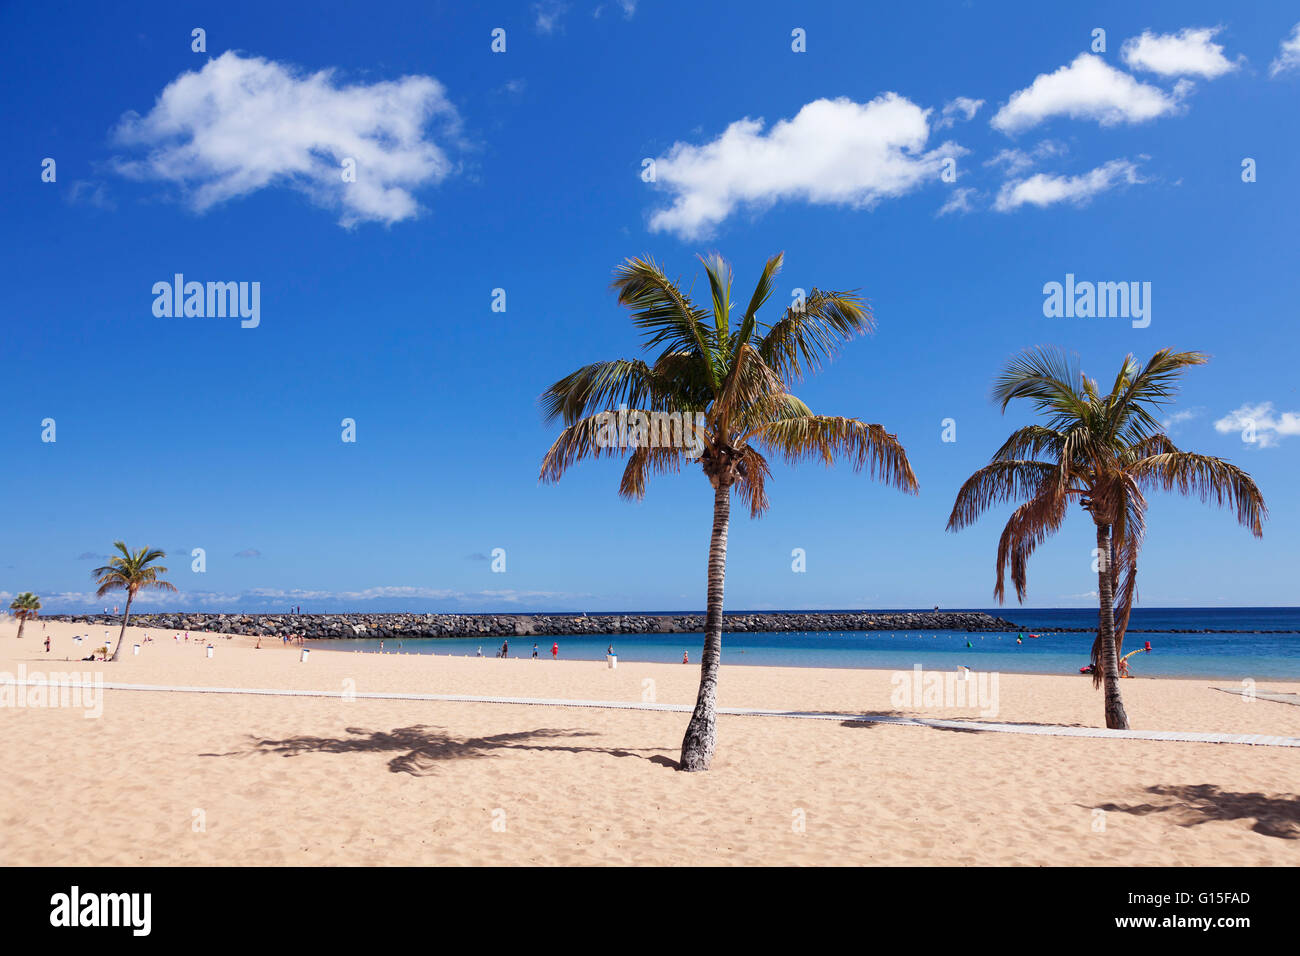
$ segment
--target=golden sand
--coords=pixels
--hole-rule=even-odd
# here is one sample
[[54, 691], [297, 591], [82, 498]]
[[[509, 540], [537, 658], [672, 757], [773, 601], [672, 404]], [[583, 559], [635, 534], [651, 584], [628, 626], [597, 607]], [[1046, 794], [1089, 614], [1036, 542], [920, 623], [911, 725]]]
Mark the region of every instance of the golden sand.
[[[1294, 865], [1300, 862], [1300, 750], [1276, 747], [980, 733], [881, 724], [723, 715], [712, 772], [686, 775], [673, 769], [687, 714], [546, 706], [104, 690], [101, 716], [88, 720], [82, 708], [0, 707], [6, 782], [0, 793], [0, 865], [550, 864]], [[691, 704], [698, 679], [697, 666], [482, 658], [314, 650], [308, 663], [277, 641], [215, 636], [178, 644], [161, 631], [134, 657], [129, 646], [144, 634], [131, 627], [122, 659], [114, 665], [76, 661], [101, 641], [74, 646], [70, 637], [86, 627], [35, 619], [17, 642], [15, 621], [0, 622], [0, 673], [99, 672], [110, 682], [195, 686], [453, 694]], [[894, 709], [890, 671], [731, 666], [723, 664], [720, 706], [925, 716], [1102, 727], [1102, 697], [1083, 676], [1000, 675], [997, 717], [980, 717], [977, 708]], [[1300, 736], [1300, 707], [1217, 692], [1233, 681], [1134, 679], [1123, 684], [1134, 728]], [[1261, 681], [1258, 690], [1296, 693], [1297, 683]]]

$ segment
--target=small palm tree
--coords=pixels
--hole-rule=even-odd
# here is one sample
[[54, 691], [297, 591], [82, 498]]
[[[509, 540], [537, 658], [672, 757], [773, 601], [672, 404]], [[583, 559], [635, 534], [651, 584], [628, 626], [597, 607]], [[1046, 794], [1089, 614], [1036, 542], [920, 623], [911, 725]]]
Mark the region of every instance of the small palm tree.
[[999, 541], [995, 598], [1005, 600], [1005, 573], [1009, 568], [1019, 601], [1025, 600], [1028, 559], [1036, 548], [1063, 525], [1069, 502], [1076, 500], [1095, 522], [1100, 615], [1098, 633], [1091, 652], [1094, 686], [1105, 686], [1106, 726], [1117, 729], [1129, 728], [1119, 688], [1118, 661], [1136, 591], [1137, 559], [1145, 531], [1146, 491], [1157, 489], [1195, 495], [1236, 509], [1238, 521], [1259, 538], [1267, 511], [1261, 494], [1248, 473], [1224, 460], [1177, 449], [1153, 413], [1173, 400], [1184, 370], [1209, 360], [1203, 353], [1161, 350], [1140, 367], [1132, 355], [1126, 357], [1110, 391], [1105, 394], [1077, 368], [1075, 358], [1053, 348], [1035, 348], [1012, 359], [998, 377], [993, 394], [1003, 411], [1013, 399], [1028, 398], [1047, 421], [1016, 430], [987, 464], [968, 479], [958, 493], [947, 527], [954, 532], [973, 523], [986, 509], [1003, 502], [1024, 502], [1011, 515]]
[[10, 608], [14, 613], [19, 622], [19, 626], [16, 639], [21, 639], [26, 621], [30, 617], [37, 616], [41, 606], [39, 598], [31, 592], [24, 592], [17, 595], [11, 603]]
[[92, 573], [99, 587], [97, 593], [100, 597], [113, 590], [124, 590], [127, 596], [119, 638], [110, 660], [116, 661], [121, 651], [132, 602], [138, 591], [142, 589], [177, 590], [172, 584], [160, 579], [158, 575], [167, 573], [167, 567], [153, 565], [154, 562], [165, 557], [165, 552], [145, 547], [132, 553], [122, 541], [115, 541], [114, 546], [121, 554], [111, 558], [108, 565], [95, 569]]
[[[708, 565], [706, 625], [697, 702], [683, 741], [680, 768], [687, 771], [708, 770], [716, 744], [715, 698], [721, 650], [723, 597], [731, 496], [734, 492], [757, 518], [769, 507], [764, 485], [770, 475], [768, 456], [779, 455], [789, 463], [818, 459], [828, 465], [838, 456], [903, 490], [915, 493], [917, 484], [903, 447], [883, 426], [851, 418], [816, 415], [787, 387], [831, 358], [844, 342], [873, 328], [870, 312], [856, 293], [813, 290], [800, 304], [790, 307], [770, 326], [759, 321], [758, 313], [772, 293], [783, 255], [768, 259], [749, 302], [733, 316], [730, 267], [718, 255], [704, 260], [712, 307], [697, 307], [685, 290], [650, 259], [628, 259], [617, 269], [613, 286], [654, 355], [650, 360], [624, 359], [588, 364], [552, 385], [540, 399], [548, 421], [562, 420], [564, 427], [542, 462], [540, 479], [554, 483], [579, 460], [607, 455], [628, 456], [619, 491], [628, 499], [642, 499], [649, 474], [679, 471], [697, 460], [715, 492]], [[680, 421], [679, 440], [664, 440], [663, 431]]]

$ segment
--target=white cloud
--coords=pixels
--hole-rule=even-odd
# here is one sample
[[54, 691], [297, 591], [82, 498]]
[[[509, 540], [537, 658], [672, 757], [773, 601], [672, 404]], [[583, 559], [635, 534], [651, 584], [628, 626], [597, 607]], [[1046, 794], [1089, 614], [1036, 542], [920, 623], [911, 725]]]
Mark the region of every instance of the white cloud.
[[1281, 42], [1278, 56], [1270, 63], [1270, 76], [1275, 77], [1283, 73], [1295, 70], [1300, 68], [1300, 23], [1297, 23], [1290, 35]]
[[882, 199], [904, 195], [927, 181], [938, 182], [943, 159], [963, 155], [968, 151], [950, 142], [926, 152], [929, 112], [895, 93], [886, 93], [863, 105], [845, 98], [816, 100], [803, 106], [792, 119], [778, 121], [764, 134], [764, 120], [746, 118], [732, 123], [716, 140], [699, 146], [679, 142], [655, 162], [657, 186], [673, 194], [672, 204], [651, 214], [650, 230], [673, 232], [684, 238], [702, 237], [743, 205], [762, 209], [780, 200], [802, 200], [810, 203], [869, 208]]
[[1040, 173], [1025, 179], [1006, 182], [1000, 190], [994, 204], [996, 211], [1007, 212], [1027, 204], [1042, 207], [1061, 202], [1069, 202], [1077, 206], [1086, 204], [1092, 197], [1121, 184], [1142, 183], [1136, 165], [1126, 160], [1113, 160], [1084, 174], [1076, 176], [1058, 176]]
[[973, 210], [972, 197], [976, 196], [976, 190], [972, 188], [959, 187], [953, 189], [952, 194], [940, 209], [937, 215], [941, 216], [953, 213], [966, 213]]
[[[631, 19], [635, 14], [637, 7], [637, 0], [617, 0], [617, 4], [622, 11], [625, 19]], [[599, 19], [604, 9], [605, 4], [598, 4], [594, 9], [592, 14], [593, 18]]]
[[1094, 120], [1105, 126], [1146, 121], [1177, 111], [1182, 99], [1191, 88], [1190, 81], [1181, 80], [1170, 94], [1152, 85], [1141, 83], [1128, 74], [1109, 65], [1098, 56], [1083, 52], [1072, 63], [1049, 74], [1040, 74], [1029, 87], [1015, 92], [990, 121], [993, 127], [1009, 134], [1033, 126], [1055, 116]]
[[1162, 421], [1162, 426], [1166, 432], [1171, 433], [1176, 432], [1180, 426], [1199, 417], [1203, 409], [1197, 408], [1182, 410], [1172, 413]]
[[1209, 28], [1187, 28], [1176, 34], [1154, 34], [1146, 30], [1138, 37], [1126, 39], [1121, 51], [1122, 58], [1130, 69], [1140, 69], [1166, 76], [1194, 75], [1209, 79], [1214, 79], [1238, 68], [1238, 64], [1228, 60], [1223, 54], [1223, 46], [1212, 41], [1222, 27]]
[[[322, 589], [286, 589], [258, 588], [240, 593], [197, 591], [162, 592], [158, 591], [141, 591], [134, 600], [133, 609], [165, 611], [176, 609], [196, 609], [220, 607], [254, 609], [279, 608], [289, 603], [311, 602], [319, 608], [323, 605], [353, 607], [359, 602], [376, 601], [430, 601], [446, 606], [478, 608], [496, 605], [520, 605], [575, 602], [592, 598], [590, 593], [506, 589], [467, 591], [410, 586], [379, 586], [362, 590], [334, 591]], [[67, 607], [97, 610], [125, 603], [121, 593], [116, 591], [100, 598], [93, 591], [41, 593], [43, 604], [48, 608]]]
[[96, 181], [75, 180], [71, 183], [67, 195], [67, 201], [73, 204], [84, 203], [103, 210], [114, 210], [116, 205], [103, 183]]
[[560, 26], [560, 20], [568, 9], [568, 5], [557, 0], [543, 0], [543, 2], [532, 4], [535, 17], [535, 26], [538, 32], [547, 35], [554, 33]]
[[1215, 430], [1220, 433], [1242, 432], [1244, 441], [1249, 441], [1246, 435], [1253, 433], [1254, 441], [1260, 448], [1276, 447], [1281, 438], [1300, 435], [1300, 412], [1289, 412], [1275, 413], [1273, 403], [1268, 401], [1255, 404], [1246, 403], [1214, 422]]
[[935, 123], [934, 128], [939, 129], [953, 126], [960, 116], [961, 121], [969, 121], [984, 104], [984, 100], [959, 96], [944, 105], [941, 111], [941, 118]]
[[[136, 179], [169, 181], [179, 186], [197, 212], [270, 186], [290, 186], [324, 206], [341, 210], [340, 224], [348, 227], [363, 221], [397, 222], [415, 216], [420, 208], [411, 190], [443, 181], [454, 169], [444, 150], [427, 137], [427, 128], [434, 120], [454, 140], [460, 121], [441, 84], [429, 76], [410, 76], [366, 85], [336, 86], [330, 69], [307, 75], [274, 61], [226, 52], [197, 71], [184, 73], [167, 85], [148, 114], [126, 113], [116, 129], [118, 141], [150, 150], [144, 159], [116, 161], [119, 171]], [[342, 175], [344, 160], [355, 160], [355, 182], [345, 182]]]
[[509, 603], [516, 603], [533, 600], [552, 600], [591, 597], [587, 594], [533, 590], [498, 589], [470, 592], [414, 586], [378, 586], [362, 590], [344, 591], [254, 588], [246, 596], [268, 599], [283, 600], [337, 601], [352, 602], [391, 599], [417, 599], [481, 603], [489, 599]]
[[1004, 149], [982, 164], [987, 167], [1005, 166], [1005, 171], [1008, 176], [1014, 176], [1022, 173], [1044, 159], [1064, 155], [1068, 149], [1062, 144], [1052, 140], [1044, 140], [1028, 151], [1012, 148]]

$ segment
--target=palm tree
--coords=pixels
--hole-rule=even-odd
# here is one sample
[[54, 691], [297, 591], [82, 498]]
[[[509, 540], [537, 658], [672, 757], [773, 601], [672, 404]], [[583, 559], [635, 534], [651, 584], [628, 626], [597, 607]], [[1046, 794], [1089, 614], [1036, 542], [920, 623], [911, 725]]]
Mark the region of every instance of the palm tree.
[[1130, 353], [1125, 359], [1107, 395], [1077, 368], [1077, 358], [1057, 349], [1038, 347], [1014, 356], [997, 378], [993, 392], [1003, 411], [1013, 399], [1030, 399], [1047, 423], [1030, 425], [1013, 432], [988, 464], [969, 478], [958, 493], [947, 527], [954, 532], [973, 523], [984, 510], [1003, 502], [1023, 502], [1010, 516], [999, 541], [995, 598], [1005, 599], [1005, 573], [1009, 568], [1019, 601], [1025, 600], [1028, 560], [1034, 549], [1061, 527], [1071, 500], [1077, 500], [1095, 523], [1100, 627], [1092, 649], [1093, 685], [1105, 687], [1106, 727], [1121, 730], [1129, 727], [1119, 688], [1118, 661], [1136, 591], [1137, 557], [1145, 534], [1146, 490], [1171, 490], [1235, 508], [1238, 521], [1259, 538], [1267, 512], [1261, 493], [1247, 473], [1223, 459], [1178, 450], [1153, 413], [1172, 401], [1184, 370], [1209, 361], [1203, 353], [1162, 349], [1141, 367]]
[[29, 617], [37, 616], [41, 606], [39, 598], [31, 592], [23, 592], [18, 594], [11, 604], [10, 609], [15, 612], [15, 617], [20, 621], [16, 639], [21, 639], [26, 621]]
[[111, 557], [109, 564], [96, 569], [92, 573], [99, 587], [96, 595], [100, 597], [111, 591], [124, 590], [127, 596], [119, 638], [110, 660], [116, 661], [121, 650], [132, 601], [140, 589], [178, 590], [170, 583], [157, 577], [167, 572], [167, 567], [151, 566], [153, 562], [165, 557], [165, 552], [145, 547], [132, 553], [122, 541], [115, 541], [114, 545], [121, 555]]
[[[733, 316], [730, 266], [718, 255], [702, 260], [708, 278], [711, 307], [697, 307], [683, 288], [650, 259], [629, 259], [617, 268], [613, 285], [652, 354], [650, 360], [620, 359], [587, 365], [551, 385], [540, 399], [547, 421], [562, 420], [564, 428], [542, 461], [540, 480], [554, 483], [579, 459], [627, 455], [619, 493], [627, 499], [643, 498], [648, 474], [678, 471], [697, 460], [714, 489], [713, 522], [708, 561], [707, 611], [698, 700], [683, 740], [680, 767], [688, 772], [708, 770], [715, 747], [715, 698], [720, 658], [726, 553], [732, 492], [758, 517], [769, 507], [764, 485], [770, 476], [768, 456], [779, 455], [791, 464], [810, 459], [831, 463], [837, 456], [902, 490], [914, 492], [918, 486], [902, 445], [884, 427], [851, 418], [814, 414], [788, 387], [832, 357], [855, 334], [873, 331], [872, 315], [857, 293], [813, 291], [801, 302], [788, 308], [771, 326], [759, 321], [758, 312], [771, 296], [783, 256], [769, 258], [748, 303]], [[664, 441], [664, 429], [679, 420], [682, 430]]]

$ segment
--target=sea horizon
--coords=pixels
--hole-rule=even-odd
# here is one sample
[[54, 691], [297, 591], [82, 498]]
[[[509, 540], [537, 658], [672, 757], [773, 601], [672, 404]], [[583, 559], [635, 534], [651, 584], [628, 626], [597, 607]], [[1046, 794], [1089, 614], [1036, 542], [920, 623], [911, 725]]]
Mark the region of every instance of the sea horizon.
[[[1014, 621], [1020, 630], [969, 632], [960, 630], [741, 632], [723, 630], [723, 661], [730, 664], [907, 671], [918, 665], [927, 670], [952, 670], [956, 668], [1026, 674], [1077, 674], [1089, 661], [1093, 640], [1097, 611], [1084, 609], [1041, 609], [1039, 614]], [[1123, 652], [1140, 651], [1129, 661], [1133, 676], [1237, 680], [1300, 679], [1300, 607], [1228, 609], [1135, 609]], [[602, 661], [611, 643], [620, 658], [629, 662], [681, 662], [684, 653], [696, 662], [701, 635], [693, 632], [669, 634], [584, 634], [508, 637], [511, 657], [528, 657], [535, 642], [546, 659], [556, 643], [564, 659]], [[501, 637], [357, 638], [307, 640], [309, 647], [343, 651], [377, 651], [406, 653], [495, 656], [503, 638]]]

